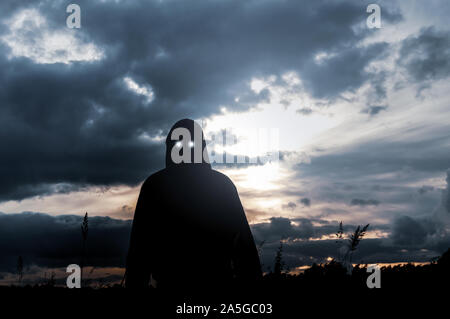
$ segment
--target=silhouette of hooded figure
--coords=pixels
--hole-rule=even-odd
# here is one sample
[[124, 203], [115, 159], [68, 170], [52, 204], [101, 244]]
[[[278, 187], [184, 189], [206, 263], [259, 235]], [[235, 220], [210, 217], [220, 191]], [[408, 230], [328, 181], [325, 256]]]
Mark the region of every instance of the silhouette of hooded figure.
[[[201, 127], [190, 119], [184, 119], [177, 122], [170, 131], [166, 140], [166, 168], [150, 176], [143, 184], [138, 200], [134, 217], [127, 261], [126, 278], [126, 287], [147, 287], [150, 283], [160, 288], [195, 289], [207, 287], [221, 289], [231, 282], [250, 283], [262, 276], [258, 255], [248, 223], [235, 186], [228, 177], [212, 169], [207, 156], [202, 156], [200, 160], [194, 161], [194, 154], [200, 146], [202, 153], [206, 153], [206, 145]], [[184, 142], [183, 149], [178, 152], [183, 155], [186, 147], [192, 147], [191, 159], [180, 163], [173, 160], [172, 151], [176, 147], [180, 148], [181, 141], [173, 140], [173, 132], [178, 128], [188, 129], [191, 137], [190, 143]], [[195, 145], [194, 131], [201, 133], [201, 145]]]

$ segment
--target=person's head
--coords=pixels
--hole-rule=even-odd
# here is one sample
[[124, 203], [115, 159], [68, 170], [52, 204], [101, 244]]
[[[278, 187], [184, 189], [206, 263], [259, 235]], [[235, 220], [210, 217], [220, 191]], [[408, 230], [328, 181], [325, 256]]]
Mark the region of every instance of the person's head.
[[202, 129], [196, 122], [190, 119], [182, 119], [174, 124], [168, 134], [166, 141], [166, 167], [183, 164], [209, 164], [209, 161], [205, 142]]

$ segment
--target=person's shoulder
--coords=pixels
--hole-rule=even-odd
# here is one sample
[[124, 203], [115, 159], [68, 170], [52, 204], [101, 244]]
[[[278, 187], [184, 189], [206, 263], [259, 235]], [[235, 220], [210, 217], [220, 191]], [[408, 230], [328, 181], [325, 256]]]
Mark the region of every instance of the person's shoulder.
[[159, 182], [164, 175], [165, 177], [166, 171], [166, 169], [164, 168], [150, 175], [144, 182], [142, 186], [143, 188], [146, 187], [146, 188], [150, 186], [155, 183]]
[[221, 181], [222, 185], [225, 185], [231, 189], [235, 190], [236, 188], [232, 180], [226, 175], [216, 170], [212, 169], [211, 168], [211, 172], [215, 179]]

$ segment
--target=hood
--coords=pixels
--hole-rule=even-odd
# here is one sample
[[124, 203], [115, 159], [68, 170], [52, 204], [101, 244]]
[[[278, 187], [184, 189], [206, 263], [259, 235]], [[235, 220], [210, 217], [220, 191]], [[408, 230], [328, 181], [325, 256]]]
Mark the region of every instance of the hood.
[[174, 124], [167, 135], [166, 142], [166, 167], [182, 166], [189, 165], [201, 166], [211, 168], [208, 157], [207, 150], [202, 128], [194, 121], [190, 119], [182, 119]]

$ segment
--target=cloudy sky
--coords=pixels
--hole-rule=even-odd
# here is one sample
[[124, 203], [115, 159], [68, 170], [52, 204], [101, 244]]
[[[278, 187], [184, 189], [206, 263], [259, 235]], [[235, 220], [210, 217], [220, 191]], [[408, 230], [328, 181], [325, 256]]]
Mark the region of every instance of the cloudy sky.
[[66, 25], [68, 1], [0, 1], [0, 255], [0, 271], [10, 269], [21, 253], [30, 265], [58, 267], [70, 263], [78, 244], [79, 219], [86, 211], [96, 218], [91, 233], [97, 232], [92, 263], [101, 266], [122, 266], [131, 222], [141, 182], [150, 174], [164, 167], [164, 140], [170, 126], [185, 116], [197, 120], [209, 135], [225, 130], [237, 136], [237, 143], [227, 151], [252, 157], [263, 154], [266, 149], [248, 149], [249, 130], [276, 129], [280, 162], [261, 165], [227, 165], [215, 166], [235, 182], [258, 245], [263, 241], [263, 263], [270, 264], [281, 239], [285, 242], [285, 258], [291, 268], [322, 261], [338, 253], [332, 237], [340, 220], [348, 233], [357, 225], [370, 223], [369, 231], [355, 258], [364, 262], [426, 261], [450, 247], [450, 34], [448, 1], [380, 1], [382, 28], [370, 30], [366, 25], [368, 1], [173, 0], [137, 1], [103, 0], [75, 1], [81, 8], [81, 29], [69, 29]]

